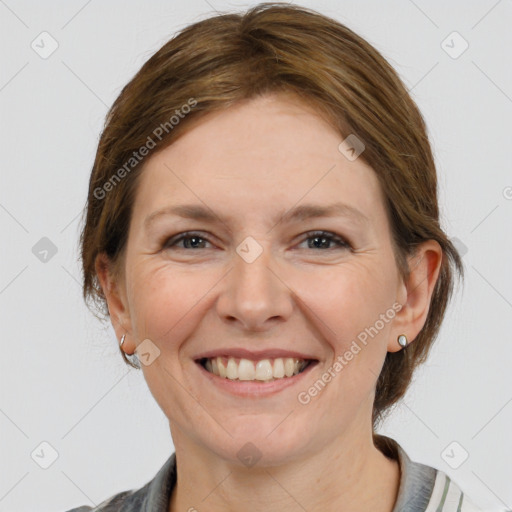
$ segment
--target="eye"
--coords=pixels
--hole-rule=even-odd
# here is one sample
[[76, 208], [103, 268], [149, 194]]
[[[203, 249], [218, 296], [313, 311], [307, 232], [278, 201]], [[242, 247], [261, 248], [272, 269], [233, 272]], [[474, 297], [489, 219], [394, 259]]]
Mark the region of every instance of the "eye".
[[[324, 231], [316, 231], [306, 233], [307, 237], [302, 243], [308, 241], [308, 249], [325, 250], [340, 248], [341, 249], [351, 249], [351, 245], [341, 237], [332, 232]], [[173, 248], [182, 249], [204, 249], [206, 244], [211, 243], [199, 233], [191, 232], [185, 232], [169, 238], [165, 241], [162, 247], [165, 249]], [[331, 244], [337, 244], [333, 248]], [[313, 243], [309, 243], [310, 239]]]
[[[204, 242], [209, 243], [201, 234], [191, 232], [187, 232], [175, 236], [168, 239], [163, 243], [163, 248], [167, 248], [176, 247], [179, 249], [199, 249], [204, 248]], [[177, 247], [180, 242], [184, 242], [184, 246]]]
[[338, 248], [345, 249], [351, 249], [350, 244], [345, 240], [339, 236], [333, 233], [325, 231], [316, 231], [307, 233], [307, 237], [304, 241], [312, 240], [314, 243], [308, 243], [308, 248], [313, 249], [335, 249], [336, 247], [331, 247], [332, 242], [336, 244]]

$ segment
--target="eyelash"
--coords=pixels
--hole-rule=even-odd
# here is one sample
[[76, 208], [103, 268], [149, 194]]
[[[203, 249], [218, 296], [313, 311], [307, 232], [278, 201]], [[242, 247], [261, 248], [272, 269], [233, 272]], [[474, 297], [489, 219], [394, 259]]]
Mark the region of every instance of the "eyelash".
[[[303, 241], [316, 238], [322, 238], [328, 241], [337, 243], [339, 249], [352, 249], [351, 245], [341, 237], [333, 233], [326, 231], [313, 231], [305, 233], [306, 237]], [[189, 240], [193, 238], [197, 238], [201, 240], [208, 241], [208, 239], [204, 237], [199, 233], [193, 232], [185, 232], [166, 239], [163, 245], [163, 249], [169, 249], [176, 246], [180, 242], [184, 240]], [[190, 250], [196, 250], [199, 248], [182, 248], [179, 249]], [[320, 248], [311, 248], [314, 250], [323, 250]], [[324, 250], [331, 250], [334, 248], [328, 248]]]

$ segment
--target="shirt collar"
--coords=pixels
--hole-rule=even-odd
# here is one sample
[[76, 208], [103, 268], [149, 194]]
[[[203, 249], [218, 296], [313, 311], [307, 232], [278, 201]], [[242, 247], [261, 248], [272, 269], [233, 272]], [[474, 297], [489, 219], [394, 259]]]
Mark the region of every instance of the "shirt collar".
[[378, 449], [388, 457], [398, 461], [400, 468], [400, 479], [399, 490], [396, 502], [392, 512], [424, 512], [427, 508], [434, 486], [437, 474], [437, 469], [411, 460], [407, 454], [397, 441], [387, 436], [375, 434], [374, 441]]
[[169, 504], [173, 489], [176, 483], [176, 456], [174, 452], [168, 459], [153, 479], [147, 485], [147, 494], [140, 509], [143, 512], [168, 512], [169, 508]]

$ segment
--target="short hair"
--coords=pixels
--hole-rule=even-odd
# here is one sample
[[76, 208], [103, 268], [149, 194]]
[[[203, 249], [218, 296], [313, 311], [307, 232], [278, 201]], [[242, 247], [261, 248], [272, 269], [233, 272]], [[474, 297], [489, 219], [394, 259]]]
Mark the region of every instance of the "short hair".
[[[397, 266], [403, 278], [408, 276], [407, 256], [412, 255], [419, 244], [430, 239], [437, 240], [443, 251], [440, 273], [434, 288], [425, 324], [414, 341], [403, 350], [387, 354], [376, 384], [372, 418], [374, 430], [390, 408], [405, 394], [416, 368], [426, 360], [438, 332], [453, 290], [455, 272], [462, 278], [463, 268], [460, 254], [440, 226], [436, 169], [423, 117], [395, 70], [373, 46], [338, 21], [310, 9], [294, 5], [268, 2], [253, 7], [242, 13], [224, 13], [196, 22], [180, 31], [150, 58], [123, 89], [108, 112], [91, 172], [85, 218], [80, 237], [83, 272], [83, 297], [87, 304], [108, 317], [108, 307], [95, 270], [95, 259], [100, 252], [107, 254], [117, 276], [122, 270], [132, 210], [139, 177], [144, 169], [144, 161], [133, 156], [145, 153], [141, 148], [150, 148], [151, 156], [173, 143], [191, 122], [207, 114], [268, 93], [285, 92], [307, 101], [344, 138], [353, 133], [365, 144], [364, 152], [359, 155], [376, 173], [384, 194]], [[133, 365], [120, 350], [126, 363]]]

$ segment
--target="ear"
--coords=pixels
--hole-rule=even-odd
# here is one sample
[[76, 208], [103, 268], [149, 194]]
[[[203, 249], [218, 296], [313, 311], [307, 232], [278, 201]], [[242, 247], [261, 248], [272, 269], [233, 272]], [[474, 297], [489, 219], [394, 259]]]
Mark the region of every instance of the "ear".
[[110, 318], [118, 340], [120, 340], [124, 334], [127, 334], [126, 341], [123, 345], [123, 350], [129, 354], [133, 351], [129, 348], [135, 350], [134, 341], [130, 335], [132, 332], [131, 320], [126, 295], [126, 290], [123, 282], [118, 281], [113, 272], [113, 265], [108, 257], [104, 252], [97, 255], [95, 262], [95, 270], [107, 302]]
[[428, 240], [419, 245], [414, 255], [408, 259], [410, 273], [407, 280], [400, 283], [397, 296], [402, 307], [395, 317], [392, 332], [392, 338], [388, 343], [388, 352], [395, 352], [402, 349], [397, 341], [398, 335], [405, 334], [409, 343], [415, 339], [424, 326], [430, 307], [430, 303], [435, 285], [439, 276], [443, 254], [442, 248], [436, 240]]

